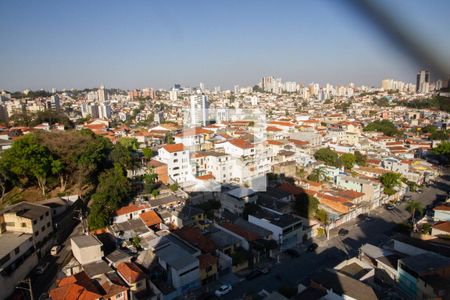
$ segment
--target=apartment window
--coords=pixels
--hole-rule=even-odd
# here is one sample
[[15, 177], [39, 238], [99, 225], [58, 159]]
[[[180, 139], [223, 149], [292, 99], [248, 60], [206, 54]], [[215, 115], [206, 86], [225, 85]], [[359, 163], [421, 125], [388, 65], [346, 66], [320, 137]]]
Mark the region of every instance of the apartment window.
[[174, 156], [177, 156], [177, 153], [174, 153]]
[[14, 254], [19, 254], [20, 252], [20, 247], [16, 247], [18, 248], [15, 248], [14, 252], [16, 253]]
[[9, 226], [14, 227], [15, 225], [15, 223], [13, 222], [6, 222], [6, 226]]
[[33, 220], [33, 225], [36, 225], [37, 221], [38, 220]]
[[177, 163], [178, 161], [178, 159], [174, 159], [173, 162], [173, 163]]
[[0, 265], [2, 265], [9, 261], [10, 257], [10, 254], [5, 255], [3, 258], [0, 259]]
[[47, 228], [51, 227], [50, 226], [50, 222], [47, 223]]
[[27, 224], [23, 222], [21, 223], [21, 227], [27, 227]]
[[41, 231], [44, 231], [45, 230], [45, 226], [42, 226], [41, 229]]
[[43, 217], [45, 216], [41, 215], [40, 218], [40, 220], [43, 220]]
[[39, 231], [36, 231], [35, 234], [36, 238], [39, 234]]
[[45, 216], [49, 216], [49, 212], [47, 211], [45, 214]]

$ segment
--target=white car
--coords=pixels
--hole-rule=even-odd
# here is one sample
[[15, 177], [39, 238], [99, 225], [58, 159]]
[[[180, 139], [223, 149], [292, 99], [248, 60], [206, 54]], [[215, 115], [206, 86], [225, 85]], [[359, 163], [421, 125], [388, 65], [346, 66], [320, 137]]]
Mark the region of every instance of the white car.
[[61, 250], [61, 246], [60, 245], [56, 245], [52, 247], [51, 250], [51, 254], [52, 256], [56, 256], [59, 252]]
[[218, 289], [215, 291], [215, 295], [218, 297], [225, 295], [232, 291], [232, 286], [227, 284], [223, 285]]

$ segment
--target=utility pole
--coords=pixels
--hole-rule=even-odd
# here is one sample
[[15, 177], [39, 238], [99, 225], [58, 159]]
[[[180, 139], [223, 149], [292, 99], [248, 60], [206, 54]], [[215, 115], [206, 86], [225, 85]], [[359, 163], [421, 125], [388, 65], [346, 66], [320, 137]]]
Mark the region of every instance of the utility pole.
[[29, 278], [24, 279], [26, 280], [22, 280], [18, 281], [18, 285], [19, 284], [23, 283], [28, 285], [28, 288], [17, 286], [16, 285], [16, 289], [20, 289], [28, 291], [30, 294], [30, 296], [31, 300], [35, 300], [34, 299], [32, 288], [31, 279]]
[[86, 234], [87, 232], [87, 230], [85, 228], [83, 212], [81, 208], [80, 209], [74, 210], [74, 213], [78, 214], [73, 218], [80, 220], [81, 225], [83, 229], [83, 234]]

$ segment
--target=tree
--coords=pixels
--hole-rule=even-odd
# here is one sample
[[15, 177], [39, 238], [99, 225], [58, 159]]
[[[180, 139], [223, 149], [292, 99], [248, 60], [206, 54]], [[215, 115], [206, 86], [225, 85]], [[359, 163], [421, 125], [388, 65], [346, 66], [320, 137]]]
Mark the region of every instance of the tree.
[[143, 154], [145, 159], [148, 161], [153, 157], [153, 150], [150, 148], [144, 148], [142, 151]]
[[432, 152], [435, 154], [439, 155], [450, 156], [450, 142], [441, 142], [437, 147], [432, 149]]
[[173, 192], [177, 191], [179, 187], [177, 183], [173, 183], [175, 184], [171, 184], [169, 187], [169, 189]]
[[295, 197], [295, 201], [293, 203], [293, 208], [296, 213], [301, 216], [307, 218], [312, 218], [317, 210], [318, 209], [319, 201], [316, 197], [309, 195], [306, 193], [301, 193]]
[[121, 137], [118, 142], [129, 151], [135, 151], [140, 147], [136, 138], [122, 137]]
[[342, 164], [337, 153], [331, 149], [329, 148], [320, 148], [314, 155], [315, 159], [318, 160], [322, 161], [327, 165], [331, 166], [340, 167]]
[[325, 171], [323, 167], [319, 167], [319, 168], [314, 169], [307, 177], [308, 180], [316, 182], [320, 182], [326, 179], [326, 175]]
[[108, 225], [113, 213], [123, 204], [124, 204], [129, 195], [131, 188], [129, 180], [124, 174], [124, 170], [120, 165], [116, 164], [113, 168], [105, 171], [100, 175], [99, 183], [93, 196], [92, 197], [92, 204], [90, 208], [90, 212], [88, 217], [89, 227], [92, 229], [96, 229], [104, 227]]
[[174, 144], [174, 139], [171, 133], [166, 133], [165, 138], [166, 145], [167, 144]]
[[413, 224], [413, 227], [415, 230], [416, 226], [415, 220], [416, 212], [419, 212], [419, 215], [422, 215], [424, 210], [422, 205], [418, 202], [416, 201], [412, 201], [408, 203], [406, 207], [406, 210], [411, 213], [411, 216]]
[[439, 130], [432, 133], [431, 132], [430, 138], [433, 140], [441, 140], [443, 141], [448, 140], [449, 136], [448, 132], [445, 130]]
[[367, 156], [362, 154], [360, 151], [355, 151], [354, 156], [355, 154], [355, 160], [356, 164], [358, 164], [360, 166], [365, 166], [367, 161]]
[[114, 164], [118, 164], [122, 166], [123, 168], [127, 169], [131, 169], [132, 167], [132, 157], [130, 151], [125, 145], [121, 143], [117, 143], [113, 148], [111, 152], [110, 153], [110, 158]]
[[326, 225], [329, 223], [328, 220], [328, 215], [326, 211], [322, 209], [317, 209], [315, 216], [315, 217], [321, 224]]
[[401, 184], [401, 174], [392, 172], [388, 172], [380, 176], [380, 182], [383, 184], [384, 188], [384, 193], [388, 195], [392, 195], [396, 192], [393, 188]]
[[377, 120], [375, 121], [370, 123], [362, 129], [364, 130], [362, 131], [374, 131], [381, 132], [385, 135], [390, 136], [400, 135], [400, 131], [397, 128], [391, 121], [387, 120]]
[[346, 170], [351, 170], [356, 162], [356, 158], [354, 154], [350, 153], [345, 153], [340, 156], [340, 160], [341, 160]]
[[0, 165], [5, 169], [9, 170], [14, 174], [20, 178], [29, 180], [35, 179], [44, 196], [45, 196], [46, 192], [47, 179], [52, 175], [52, 167], [54, 164], [55, 159], [51, 152], [45, 147], [39, 144], [35, 135], [29, 134], [17, 140], [13, 143], [12, 147], [4, 152], [0, 162]]

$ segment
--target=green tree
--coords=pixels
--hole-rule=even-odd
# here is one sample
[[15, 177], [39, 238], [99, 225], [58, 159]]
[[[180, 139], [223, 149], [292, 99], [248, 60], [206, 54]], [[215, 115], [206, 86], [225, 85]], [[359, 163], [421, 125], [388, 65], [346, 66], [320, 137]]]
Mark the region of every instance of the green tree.
[[52, 167], [55, 163], [55, 159], [51, 152], [45, 147], [39, 144], [34, 134], [28, 134], [14, 142], [11, 148], [5, 151], [2, 156], [0, 163], [4, 169], [10, 170], [14, 174], [20, 178], [30, 180], [35, 179], [44, 196], [46, 193], [46, 187], [48, 178], [52, 176]]
[[144, 148], [142, 151], [145, 159], [148, 161], [153, 157], [153, 153], [154, 154], [152, 149], [150, 148]]
[[295, 197], [295, 199], [293, 203], [293, 210], [299, 215], [306, 218], [312, 218], [317, 210], [318, 209], [319, 201], [316, 197], [309, 195], [306, 193], [301, 193]]
[[325, 180], [326, 179], [326, 175], [325, 171], [323, 167], [319, 167], [319, 168], [314, 169], [307, 177], [308, 180], [316, 182], [320, 182]]
[[345, 169], [350, 170], [352, 169], [356, 162], [356, 158], [354, 154], [350, 153], [345, 153], [340, 156], [340, 160], [341, 160], [345, 168]]
[[380, 176], [380, 182], [383, 184], [384, 188], [384, 193], [388, 195], [392, 195], [396, 192], [393, 188], [401, 184], [401, 174], [392, 172], [388, 172]]
[[135, 151], [140, 147], [136, 138], [122, 137], [121, 137], [118, 142], [124, 147], [130, 151]]
[[166, 133], [165, 138], [165, 143], [168, 144], [174, 144], [174, 139], [171, 133]]
[[314, 155], [315, 159], [318, 160], [322, 161], [327, 165], [331, 166], [340, 167], [342, 164], [337, 153], [331, 149], [329, 148], [320, 148]]
[[132, 156], [130, 150], [125, 146], [121, 143], [118, 143], [114, 145], [112, 150], [109, 155], [111, 160], [114, 164], [118, 164], [122, 166], [123, 168], [127, 169], [131, 169], [133, 165], [132, 162]]
[[413, 228], [416, 228], [416, 222], [415, 218], [416, 216], [416, 212], [420, 212], [419, 213], [421, 216], [423, 213], [424, 208], [423, 207], [419, 202], [415, 201], [411, 201], [407, 203], [406, 210], [411, 213], [411, 216], [413, 224]]
[[391, 121], [387, 120], [377, 120], [375, 121], [370, 123], [362, 129], [364, 130], [362, 131], [374, 131], [381, 132], [385, 135], [390, 136], [400, 135], [400, 132], [397, 128]]
[[439, 155], [450, 156], [450, 142], [441, 142], [437, 147], [432, 149], [432, 152], [435, 154]]
[[362, 154], [360, 151], [355, 151], [354, 156], [355, 154], [355, 160], [356, 164], [358, 164], [360, 166], [365, 166], [367, 161], [367, 156]]
[[430, 136], [431, 139], [434, 140], [441, 140], [443, 141], [448, 140], [449, 136], [448, 132], [445, 130], [437, 130], [439, 131], [432, 132]]
[[328, 216], [327, 212], [325, 210], [321, 209], [317, 209], [315, 216], [315, 217], [321, 224], [326, 225], [329, 223]]
[[171, 184], [169, 187], [169, 189], [173, 192], [177, 191], [179, 187], [177, 183], [173, 183], [175, 184]]

